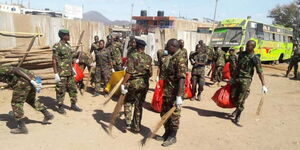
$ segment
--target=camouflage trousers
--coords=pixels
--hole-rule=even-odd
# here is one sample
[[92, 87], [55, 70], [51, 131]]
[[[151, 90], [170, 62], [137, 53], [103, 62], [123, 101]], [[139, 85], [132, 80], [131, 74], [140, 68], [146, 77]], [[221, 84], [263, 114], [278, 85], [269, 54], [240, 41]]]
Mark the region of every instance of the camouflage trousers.
[[222, 80], [223, 70], [223, 66], [217, 66], [214, 72], [213, 73], [213, 82], [221, 82]]
[[111, 75], [111, 70], [110, 68], [102, 69], [101, 70], [100, 66], [98, 67], [97, 65], [95, 73], [95, 90], [96, 92], [100, 92], [101, 87], [105, 88], [106, 84], [109, 82]]
[[[181, 109], [176, 108], [172, 115], [170, 117], [164, 124], [165, 131], [171, 130], [173, 131], [177, 131], [179, 128]], [[163, 96], [162, 110], [161, 111], [160, 115], [161, 117], [165, 114], [174, 106], [176, 99], [176, 97], [169, 97]]]
[[38, 111], [45, 110], [46, 108], [45, 106], [36, 99], [36, 92], [34, 88], [29, 83], [21, 81], [18, 81], [16, 85], [13, 87], [13, 91], [11, 104], [14, 115], [16, 120], [19, 120], [23, 118], [24, 116], [24, 112], [23, 107], [25, 102], [29, 104], [31, 106], [36, 110]]
[[198, 85], [198, 94], [199, 94], [204, 90], [205, 80], [205, 71], [203, 70], [204, 71], [199, 74], [193, 74], [191, 80], [192, 86], [192, 90], [193, 96], [195, 96], [197, 88]]
[[230, 95], [231, 99], [232, 102], [237, 109], [237, 110], [242, 111], [244, 110], [244, 105], [245, 101], [249, 95], [250, 93], [250, 87], [252, 80], [253, 79], [247, 78], [237, 78], [239, 79], [235, 79], [233, 83], [231, 85]]
[[[134, 90], [130, 90], [130, 88], [125, 98], [124, 107], [125, 117], [126, 125], [131, 125], [132, 129], [136, 131], [139, 131], [140, 129], [142, 117], [143, 108], [143, 104], [145, 101], [146, 96], [148, 89]], [[134, 112], [132, 117], [132, 109], [134, 106]]]
[[293, 56], [291, 59], [291, 60], [288, 67], [287, 73], [288, 75], [294, 66], [294, 76], [297, 77], [298, 75], [298, 62], [300, 61], [300, 57], [298, 56]]
[[71, 101], [71, 103], [76, 103], [77, 101], [77, 93], [76, 84], [73, 76], [71, 76], [65, 77], [64, 76], [60, 77], [61, 81], [56, 84], [56, 89], [55, 87], [56, 93], [56, 99], [59, 105], [64, 103], [65, 93], [68, 93], [70, 97]]

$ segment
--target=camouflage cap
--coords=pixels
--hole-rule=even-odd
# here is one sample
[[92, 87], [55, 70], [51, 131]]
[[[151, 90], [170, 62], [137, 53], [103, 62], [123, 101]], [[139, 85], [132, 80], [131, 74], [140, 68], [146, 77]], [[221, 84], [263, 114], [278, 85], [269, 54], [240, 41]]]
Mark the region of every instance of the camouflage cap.
[[60, 28], [59, 33], [68, 34], [69, 34], [69, 30], [65, 29], [61, 29]]

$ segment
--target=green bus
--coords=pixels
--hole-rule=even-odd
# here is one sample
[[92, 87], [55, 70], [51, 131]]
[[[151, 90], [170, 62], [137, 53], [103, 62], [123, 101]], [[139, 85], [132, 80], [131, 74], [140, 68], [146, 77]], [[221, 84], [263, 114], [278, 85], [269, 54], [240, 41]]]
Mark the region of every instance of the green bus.
[[293, 29], [289, 28], [286, 28], [282, 26], [269, 25], [261, 23], [247, 19], [239, 19], [235, 18], [233, 19], [227, 19], [220, 22], [215, 29], [212, 36], [210, 44], [211, 47], [219, 47], [226, 51], [230, 49], [241, 50], [245, 50], [245, 45], [248, 40], [252, 40], [256, 41], [257, 45], [255, 49], [255, 53], [259, 55], [262, 61], [277, 61], [281, 62], [285, 60], [290, 59], [292, 54], [293, 48]]

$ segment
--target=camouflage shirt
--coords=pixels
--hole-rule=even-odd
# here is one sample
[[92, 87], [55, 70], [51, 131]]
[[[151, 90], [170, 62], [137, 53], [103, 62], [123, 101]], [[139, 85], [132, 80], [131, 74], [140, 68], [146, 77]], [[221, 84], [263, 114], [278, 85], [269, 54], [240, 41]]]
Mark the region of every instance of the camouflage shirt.
[[109, 45], [106, 49], [110, 51], [111, 57], [112, 60], [114, 64], [121, 64], [121, 53], [119, 48], [117, 44], [116, 43], [112, 43], [114, 44]]
[[97, 50], [95, 51], [96, 65], [97, 66], [101, 67], [101, 69], [111, 69], [112, 65], [111, 67], [111, 57], [110, 52], [106, 49], [105, 48], [102, 50]]
[[254, 74], [254, 68], [256, 68], [257, 73], [262, 73], [263, 71], [261, 65], [260, 59], [257, 55], [253, 54], [249, 54], [248, 52], [244, 51], [239, 54], [237, 65], [236, 78], [252, 78]]
[[234, 75], [234, 73], [236, 70], [238, 58], [237, 55], [233, 54], [230, 54], [228, 58], [228, 62], [230, 63], [230, 74], [233, 75]]
[[216, 56], [217, 54], [216, 65], [216, 66], [221, 67], [225, 65], [226, 56], [224, 55], [226, 55], [224, 51], [222, 50], [218, 50]]
[[[0, 82], [4, 82], [5, 83], [9, 85], [7, 86], [14, 87], [14, 85], [16, 85], [19, 80], [23, 81], [27, 81], [25, 79], [21, 78], [16, 75], [12, 73], [14, 68], [16, 67], [8, 66], [4, 66], [0, 67]], [[33, 72], [30, 71], [26, 69], [20, 68], [23, 73], [28, 74], [28, 75], [33, 77], [34, 76]]]
[[91, 46], [91, 48], [90, 53], [94, 52], [99, 49], [99, 42], [94, 42]]
[[[201, 75], [201, 72], [205, 71], [205, 65], [207, 63], [208, 57], [207, 53], [203, 53], [193, 52], [190, 54], [190, 58], [189, 58], [191, 62], [192, 66], [193, 64], [192, 73], [194, 75]], [[200, 65], [196, 63], [203, 63], [204, 65]]]
[[128, 59], [132, 53], [136, 52], [136, 49], [135, 49], [130, 46], [128, 49], [127, 56]]
[[72, 52], [71, 47], [69, 43], [64, 43], [62, 40], [54, 45], [52, 49], [53, 51], [53, 58], [56, 59], [57, 65], [57, 69], [59, 76], [72, 76], [73, 74], [72, 65], [73, 55], [77, 54]]
[[127, 69], [127, 73], [128, 73], [131, 75], [129, 81], [131, 89], [132, 88], [137, 89], [146, 88], [149, 83], [148, 82], [148, 81], [152, 74], [152, 67], [151, 62], [152, 64], [152, 59], [150, 56], [143, 52], [133, 52], [128, 59]]
[[162, 66], [162, 70], [161, 75], [162, 73], [162, 79], [164, 80], [163, 95], [163, 96], [170, 97], [176, 97], [179, 89], [179, 80], [183, 78], [184, 79], [185, 79], [187, 70], [188, 70], [186, 62], [187, 61], [181, 53], [180, 48], [176, 53], [171, 56], [167, 57]]
[[183, 55], [183, 56], [187, 61], [186, 62], [188, 66], [188, 56], [187, 49], [183, 48], [181, 50], [181, 54], [179, 55]]

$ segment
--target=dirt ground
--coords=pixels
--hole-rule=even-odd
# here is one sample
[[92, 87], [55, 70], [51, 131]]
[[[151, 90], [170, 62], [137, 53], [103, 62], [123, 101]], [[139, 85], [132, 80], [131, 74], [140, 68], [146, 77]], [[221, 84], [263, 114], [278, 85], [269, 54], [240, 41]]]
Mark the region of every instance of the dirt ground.
[[[41, 125], [40, 121], [43, 119], [42, 114], [25, 105], [25, 115], [28, 117], [27, 124], [29, 131], [29, 135], [13, 135], [9, 133], [11, 128], [15, 126], [14, 120], [8, 113], [11, 109], [10, 103], [12, 90], [4, 90], [0, 91], [0, 150], [46, 150], [50, 149], [61, 150], [103, 150], [108, 149], [113, 150], [122, 149], [127, 150], [146, 149], [180, 149], [191, 150], [195, 149], [212, 150], [228, 149], [233, 150], [257, 150], [261, 149], [272, 150], [293, 150], [300, 149], [300, 105], [299, 101], [300, 95], [300, 81], [283, 78], [284, 72], [268, 68], [264, 68], [265, 76], [269, 92], [265, 99], [262, 115], [257, 117], [255, 113], [261, 96], [261, 85], [256, 75], [251, 87], [251, 93], [245, 104], [245, 110], [242, 115], [241, 120], [242, 127], [237, 126], [225, 116], [234, 110], [231, 109], [224, 109], [217, 107], [211, 98], [214, 93], [218, 88], [214, 88], [206, 87], [203, 96], [203, 100], [199, 102], [184, 101], [184, 106], [182, 112], [180, 128], [177, 136], [178, 140], [176, 144], [166, 148], [161, 147], [161, 143], [154, 140], [150, 140], [145, 147], [141, 147], [139, 141], [144, 138], [160, 119], [159, 114], [151, 111], [150, 106], [153, 90], [150, 90], [147, 96], [143, 117], [142, 124], [143, 125], [141, 134], [134, 134], [130, 132], [124, 133], [122, 132], [124, 124], [124, 114], [116, 122], [116, 127], [113, 128], [113, 137], [109, 136], [106, 131], [110, 117], [116, 102], [112, 101], [105, 107], [100, 106], [104, 100], [104, 96], [94, 97], [89, 93], [79, 97], [79, 106], [83, 107], [83, 112], [67, 111], [67, 115], [61, 115], [56, 112], [54, 99], [55, 95], [54, 89], [47, 89], [38, 94], [39, 98], [50, 110], [55, 116], [55, 118], [50, 125]], [[67, 96], [65, 102], [67, 106], [71, 105]], [[151, 89], [155, 87], [155, 82], [151, 82]], [[163, 134], [163, 129], [159, 129], [159, 134]]]

